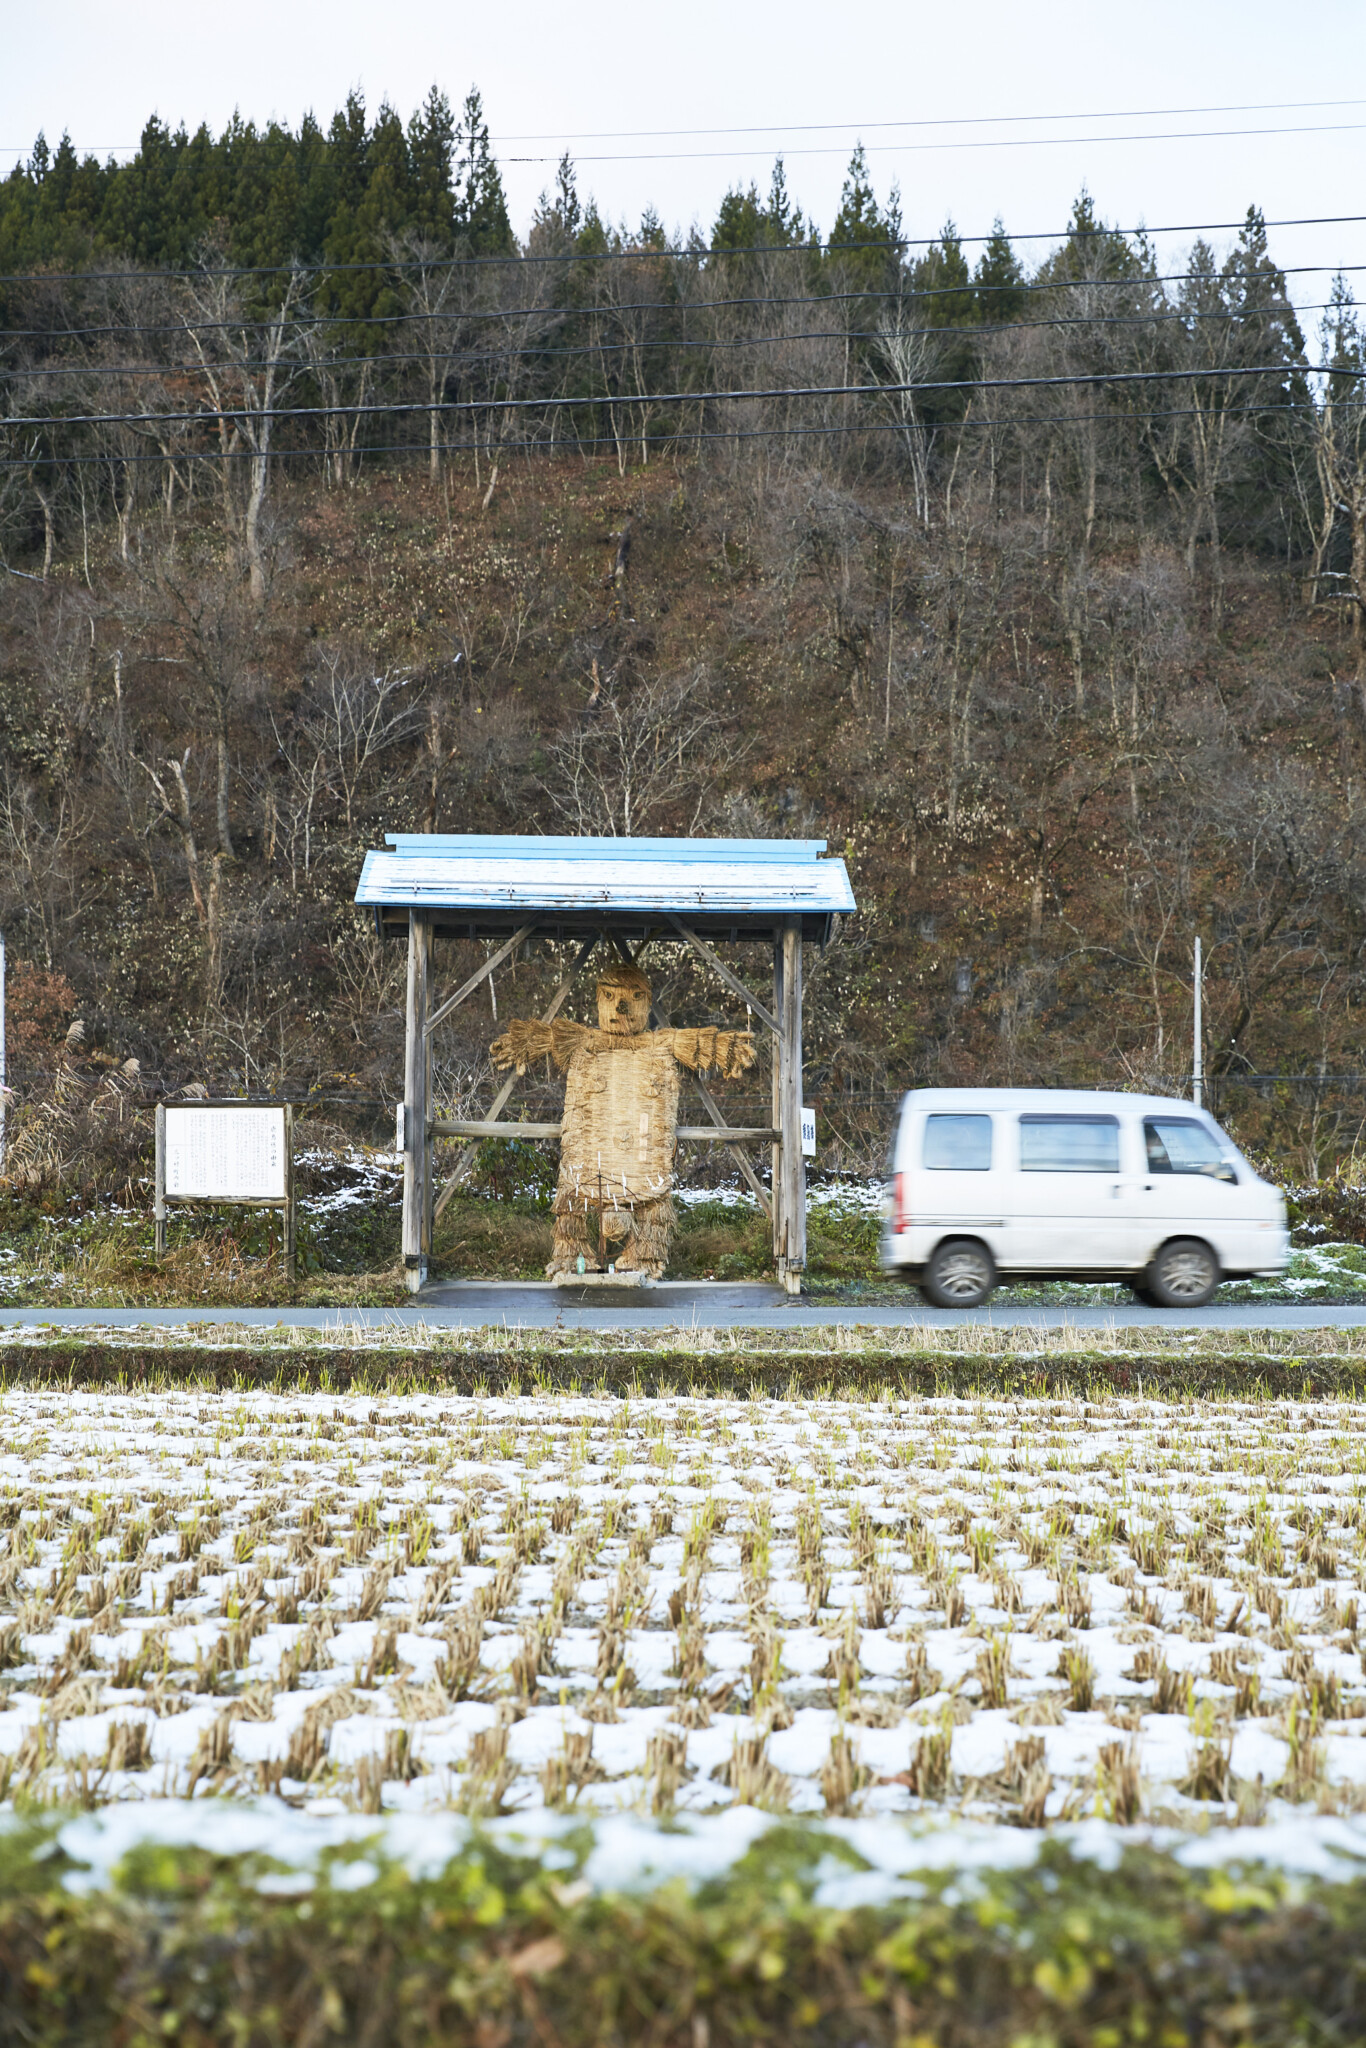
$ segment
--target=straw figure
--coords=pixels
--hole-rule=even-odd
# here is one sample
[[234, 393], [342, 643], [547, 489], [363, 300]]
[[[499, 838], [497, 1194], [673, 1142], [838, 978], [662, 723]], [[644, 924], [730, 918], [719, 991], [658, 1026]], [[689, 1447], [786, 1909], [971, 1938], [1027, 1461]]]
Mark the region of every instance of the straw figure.
[[548, 1275], [601, 1271], [610, 1262], [617, 1272], [662, 1276], [675, 1217], [672, 1196], [680, 1066], [733, 1078], [755, 1065], [753, 1035], [712, 1029], [649, 1029], [651, 985], [636, 967], [624, 964], [605, 973], [597, 982], [598, 1028], [567, 1022], [512, 1021], [490, 1049], [496, 1066], [524, 1071], [545, 1054], [567, 1075], [561, 1134], [561, 1160], [554, 1204], [554, 1241]]

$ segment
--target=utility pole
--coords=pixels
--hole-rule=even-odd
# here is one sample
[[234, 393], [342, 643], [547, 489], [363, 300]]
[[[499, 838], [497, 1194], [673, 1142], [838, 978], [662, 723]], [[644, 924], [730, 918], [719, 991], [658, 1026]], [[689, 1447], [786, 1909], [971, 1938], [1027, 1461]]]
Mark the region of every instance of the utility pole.
[[1203, 1091], [1202, 1022], [1202, 939], [1197, 935], [1194, 941], [1193, 1067], [1193, 1101], [1197, 1108], [1202, 1107]]

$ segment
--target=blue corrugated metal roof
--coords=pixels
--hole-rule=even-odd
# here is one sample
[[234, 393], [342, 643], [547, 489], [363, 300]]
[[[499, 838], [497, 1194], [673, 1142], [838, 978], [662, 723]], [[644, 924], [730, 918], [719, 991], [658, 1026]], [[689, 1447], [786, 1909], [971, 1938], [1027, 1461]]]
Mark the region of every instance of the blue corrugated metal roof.
[[813, 860], [827, 848], [826, 840], [760, 840], [713, 838], [637, 838], [536, 835], [463, 835], [386, 833], [386, 845], [405, 854], [453, 853], [470, 857], [544, 860], [551, 857], [590, 863], [596, 859], [734, 863], [773, 863], [786, 865]]
[[566, 912], [592, 910], [675, 914], [794, 915], [821, 917], [854, 910], [855, 903], [843, 860], [819, 857], [824, 841], [670, 839], [640, 840], [524, 836], [393, 834], [389, 850], [367, 853], [355, 899], [361, 906], [466, 911]]

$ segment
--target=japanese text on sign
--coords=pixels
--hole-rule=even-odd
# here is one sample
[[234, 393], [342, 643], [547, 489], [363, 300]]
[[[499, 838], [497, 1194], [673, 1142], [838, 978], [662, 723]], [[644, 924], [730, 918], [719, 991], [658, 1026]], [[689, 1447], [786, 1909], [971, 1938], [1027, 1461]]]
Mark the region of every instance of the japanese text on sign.
[[284, 1201], [286, 1194], [285, 1109], [268, 1107], [166, 1107], [165, 1194], [169, 1197], [241, 1200]]

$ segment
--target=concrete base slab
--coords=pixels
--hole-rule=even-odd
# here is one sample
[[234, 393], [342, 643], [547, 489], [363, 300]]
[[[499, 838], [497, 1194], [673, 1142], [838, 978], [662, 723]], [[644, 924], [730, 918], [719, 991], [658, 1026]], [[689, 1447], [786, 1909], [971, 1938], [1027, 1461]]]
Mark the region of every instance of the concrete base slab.
[[743, 1323], [753, 1316], [792, 1306], [791, 1297], [778, 1284], [766, 1283], [650, 1280], [643, 1275], [562, 1275], [549, 1282], [433, 1281], [423, 1288], [416, 1305], [437, 1308], [468, 1324], [531, 1324], [553, 1322], [561, 1313], [583, 1308], [649, 1311], [649, 1322], [663, 1325], [733, 1321]]
[[582, 1274], [556, 1275], [551, 1282], [553, 1293], [567, 1301], [583, 1305], [604, 1306], [650, 1306], [657, 1283], [652, 1277], [638, 1273], [586, 1272]]

